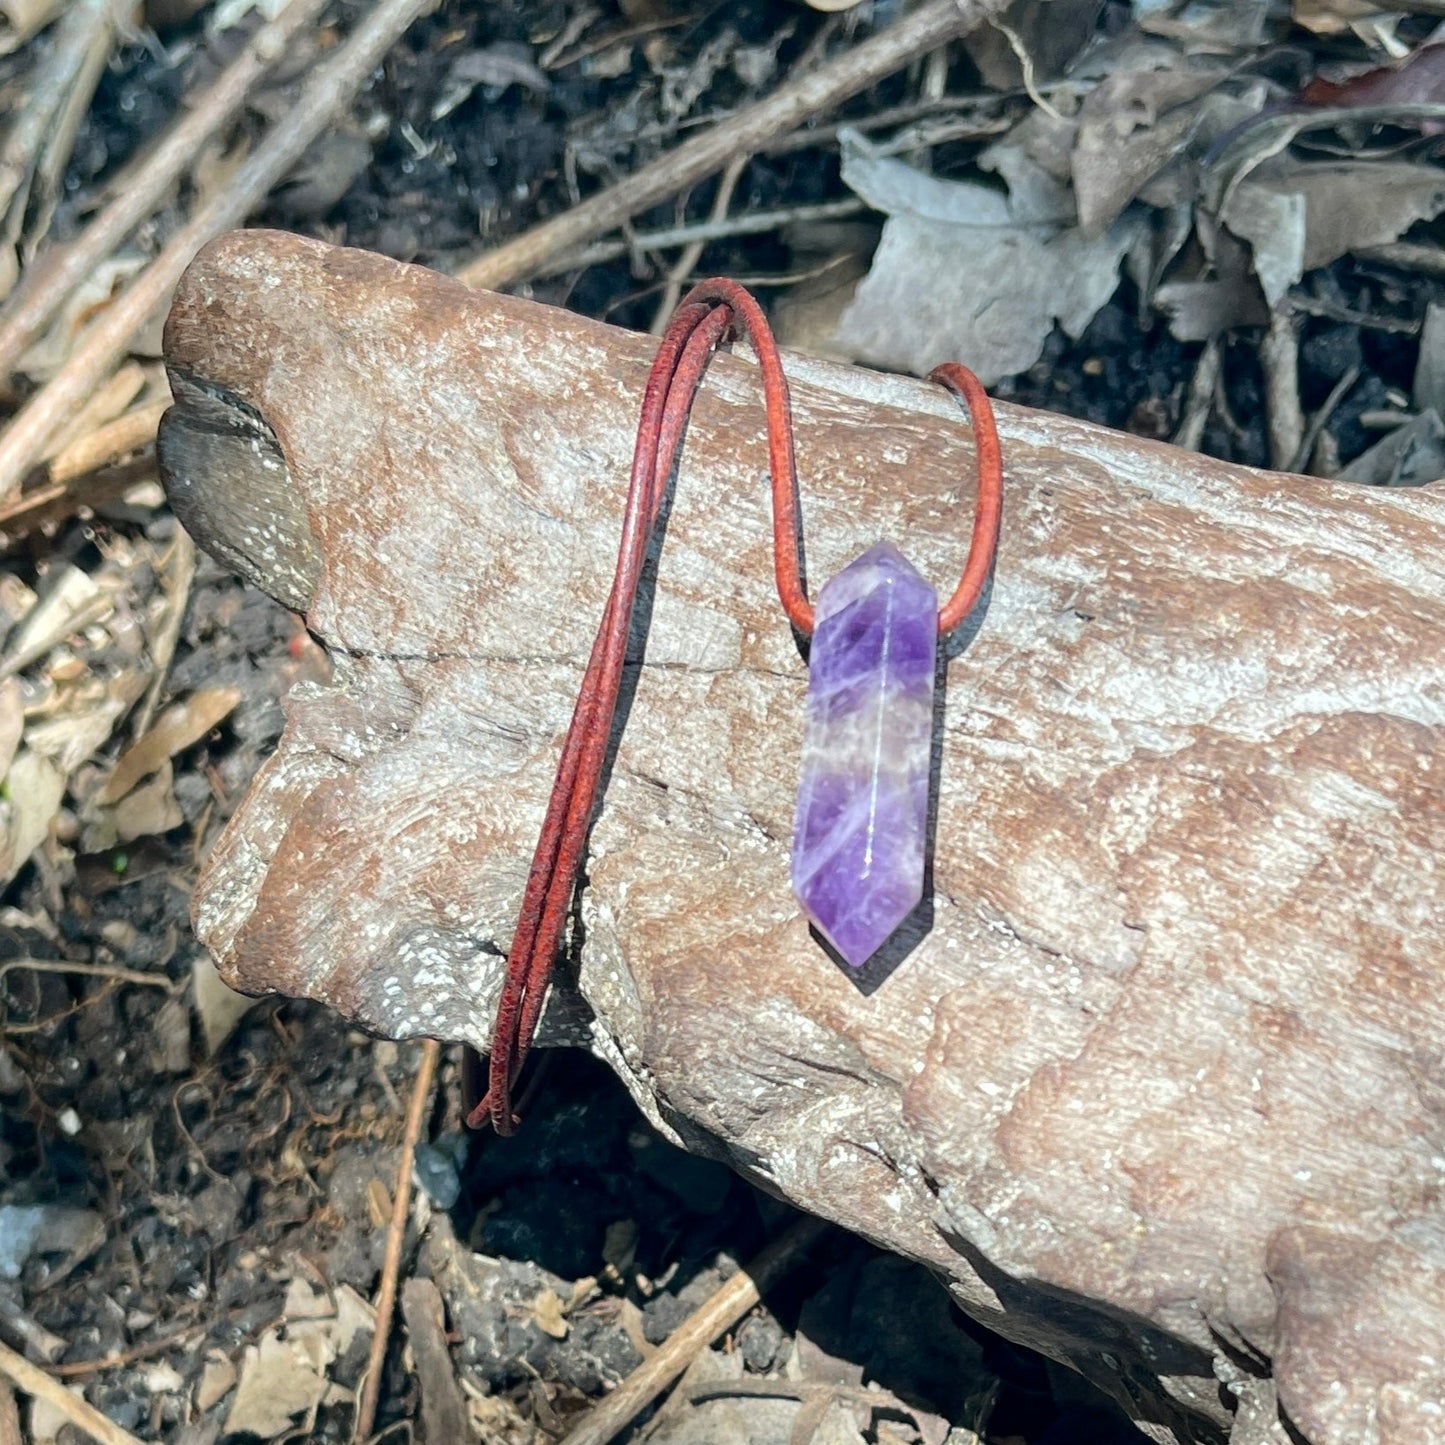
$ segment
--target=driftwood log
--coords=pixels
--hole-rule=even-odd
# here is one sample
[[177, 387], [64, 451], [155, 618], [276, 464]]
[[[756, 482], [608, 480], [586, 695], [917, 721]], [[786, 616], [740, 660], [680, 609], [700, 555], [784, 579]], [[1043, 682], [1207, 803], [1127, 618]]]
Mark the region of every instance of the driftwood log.
[[[942, 717], [932, 919], [881, 967], [855, 978], [823, 954], [789, 896], [787, 855], [806, 670], [772, 591], [759, 386], [747, 358], [722, 356], [695, 407], [616, 763], [591, 843], [579, 947], [548, 1013], [551, 1037], [580, 1036], [612, 1064], [658, 1127], [800, 1204], [937, 1270], [965, 1311], [1099, 1382], [1157, 1439], [1356, 1444], [1445, 1440], [1445, 1022], [1439, 974], [1445, 929], [1445, 491], [1380, 491], [1246, 470], [1051, 415], [1001, 407], [1007, 502], [997, 580], [977, 628], [952, 661]], [[612, 571], [648, 339], [361, 253], [257, 231], [221, 238], [194, 263], [176, 298], [165, 343], [177, 400], [162, 429], [162, 459], [175, 509], [200, 543], [305, 617], [336, 660], [335, 685], [292, 694], [284, 739], [210, 859], [195, 903], [199, 932], [238, 987], [321, 998], [381, 1032], [485, 1043], [510, 932], [566, 721]], [[971, 514], [973, 450], [965, 417], [927, 383], [790, 358], [809, 562], [821, 578], [884, 534], [942, 585], [960, 566]]]

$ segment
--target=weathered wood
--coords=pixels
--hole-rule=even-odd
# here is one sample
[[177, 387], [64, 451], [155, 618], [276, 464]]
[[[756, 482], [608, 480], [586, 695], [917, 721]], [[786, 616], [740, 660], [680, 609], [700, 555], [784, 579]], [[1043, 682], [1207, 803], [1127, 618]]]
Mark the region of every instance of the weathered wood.
[[[695, 408], [624, 735], [592, 844], [576, 989], [592, 1012], [586, 1032], [659, 1125], [816, 1211], [937, 1269], [969, 1312], [1105, 1384], [1157, 1437], [1284, 1441], [1274, 1401], [1312, 1442], [1445, 1440], [1444, 1016], [1439, 981], [1445, 841], [1445, 491], [1380, 491], [1249, 471], [1053, 416], [1001, 407], [1007, 474], [1003, 546], [988, 610], [951, 666], [942, 721], [932, 927], [859, 985], [813, 942], [788, 892], [787, 858], [805, 668], [772, 593], [760, 400], [749, 362], [719, 357]], [[277, 466], [242, 464], [180, 397], [162, 453], [197, 539], [304, 610], [338, 662], [335, 687], [291, 697], [287, 734], [211, 859], [197, 899], [198, 929], [236, 984], [322, 998], [384, 1032], [485, 1042], [505, 950], [565, 724], [611, 574], [648, 340], [367, 255], [251, 232], [210, 246], [182, 284], [167, 331], [168, 363], [213, 399], [237, 398], [275, 434]], [[927, 384], [790, 358], [809, 558], [819, 578], [884, 534], [942, 585], [960, 566], [970, 518], [972, 450], [965, 418]]]

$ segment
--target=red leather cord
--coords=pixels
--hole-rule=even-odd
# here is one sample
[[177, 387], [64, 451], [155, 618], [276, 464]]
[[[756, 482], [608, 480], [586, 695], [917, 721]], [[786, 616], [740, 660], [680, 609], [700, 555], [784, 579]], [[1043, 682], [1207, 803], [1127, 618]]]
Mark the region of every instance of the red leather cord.
[[[467, 1115], [473, 1128], [489, 1120], [499, 1134], [511, 1134], [519, 1122], [512, 1110], [512, 1090], [535, 1033], [551, 972], [560, 947], [596, 803], [617, 704], [635, 599], [647, 551], [680, 450], [690, 409], [714, 350], [729, 334], [746, 333], [757, 357], [764, 390], [771, 483], [775, 583], [785, 614], [801, 634], [811, 635], [814, 615], [801, 579], [801, 539], [789, 393], [778, 350], [763, 312], [753, 297], [736, 282], [718, 277], [699, 284], [683, 299], [663, 336], [644, 391], [618, 559], [613, 584], [577, 698], [524, 893], [495, 1022], [486, 1095]], [[986, 584], [997, 543], [1001, 506], [1001, 460], [991, 407], [982, 386], [968, 369], [950, 362], [931, 376], [966, 401], [974, 427], [978, 461], [978, 499], [969, 556], [958, 588], [940, 614], [940, 631], [947, 631], [966, 618]]]

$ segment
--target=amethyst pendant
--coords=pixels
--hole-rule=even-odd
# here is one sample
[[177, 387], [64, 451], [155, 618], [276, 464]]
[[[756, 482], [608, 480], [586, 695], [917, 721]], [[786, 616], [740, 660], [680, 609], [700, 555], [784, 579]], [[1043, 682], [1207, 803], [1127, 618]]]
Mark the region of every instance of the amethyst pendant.
[[809, 919], [850, 965], [858, 968], [872, 956], [920, 901], [923, 888], [938, 625], [936, 592], [892, 544], [879, 541], [828, 582], [818, 594], [810, 659], [802, 765], [792, 857], [792, 888]]

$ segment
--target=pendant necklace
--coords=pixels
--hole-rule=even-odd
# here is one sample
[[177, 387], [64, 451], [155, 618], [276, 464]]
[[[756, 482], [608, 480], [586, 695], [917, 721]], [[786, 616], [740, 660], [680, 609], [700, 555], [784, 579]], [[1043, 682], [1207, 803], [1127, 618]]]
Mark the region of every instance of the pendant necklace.
[[467, 1116], [473, 1128], [489, 1121], [503, 1136], [516, 1130], [512, 1091], [533, 1039], [565, 927], [596, 803], [618, 697], [634, 603], [648, 545], [679, 453], [691, 405], [715, 349], [733, 335], [746, 335], [759, 363], [767, 417], [775, 583], [784, 614], [799, 634], [811, 639], [801, 775], [791, 865], [792, 890], [817, 933], [852, 967], [864, 965], [920, 901], [924, 883], [934, 692], [939, 641], [968, 617], [987, 584], [996, 551], [1001, 517], [1001, 455], [991, 405], [980, 381], [964, 366], [947, 362], [929, 374], [967, 405], [975, 438], [978, 486], [970, 548], [960, 582], [941, 610], [934, 589], [889, 541], [876, 542], [821, 588], [815, 611], [802, 584], [800, 523], [789, 394], [776, 343], [758, 301], [738, 283], [719, 277], [699, 284], [679, 304], [662, 339], [645, 387], [615, 577], [577, 698], [524, 893], [497, 1012], [485, 1094]]

